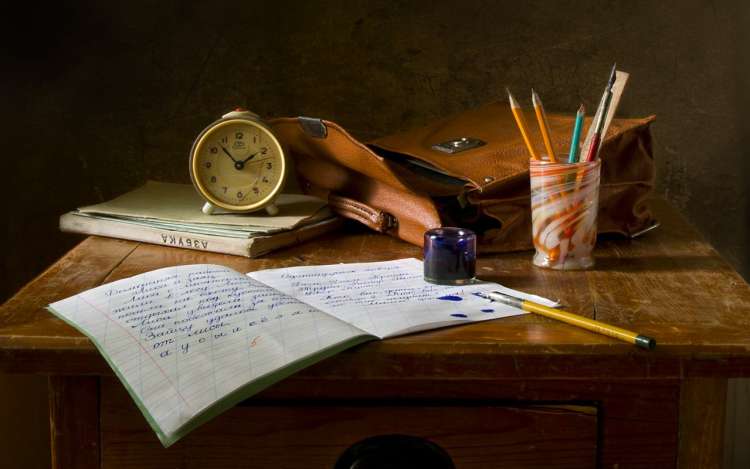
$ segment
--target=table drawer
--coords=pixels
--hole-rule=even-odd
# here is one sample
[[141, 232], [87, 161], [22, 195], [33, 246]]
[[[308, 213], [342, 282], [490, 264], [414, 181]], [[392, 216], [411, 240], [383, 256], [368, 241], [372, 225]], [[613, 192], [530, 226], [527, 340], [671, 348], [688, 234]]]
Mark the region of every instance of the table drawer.
[[436, 444], [448, 453], [457, 468], [483, 468], [546, 467], [554, 460], [554, 467], [593, 468], [596, 462], [597, 416], [596, 407], [573, 405], [512, 405], [489, 402], [444, 401], [440, 402], [348, 401], [344, 403], [320, 402], [274, 402], [248, 401], [247, 405], [238, 406], [207, 423], [168, 449], [164, 449], [120, 384], [113, 380], [101, 380], [101, 434], [102, 467], [107, 468], [284, 468], [333, 468], [337, 460], [347, 448], [366, 438], [379, 435], [399, 434], [424, 438]]

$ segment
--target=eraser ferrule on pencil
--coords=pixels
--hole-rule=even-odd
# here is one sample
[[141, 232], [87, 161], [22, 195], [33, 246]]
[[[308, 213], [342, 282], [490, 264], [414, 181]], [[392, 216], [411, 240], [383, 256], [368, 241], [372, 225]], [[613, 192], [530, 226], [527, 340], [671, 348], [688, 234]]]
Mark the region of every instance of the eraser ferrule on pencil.
[[638, 335], [635, 339], [635, 343], [638, 347], [650, 350], [654, 349], [656, 345], [655, 339], [642, 335]]

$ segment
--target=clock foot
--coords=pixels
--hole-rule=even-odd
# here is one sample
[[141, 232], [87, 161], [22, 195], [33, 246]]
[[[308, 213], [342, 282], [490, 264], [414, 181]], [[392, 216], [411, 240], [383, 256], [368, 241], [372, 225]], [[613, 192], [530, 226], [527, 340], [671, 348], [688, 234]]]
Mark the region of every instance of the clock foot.
[[215, 208], [211, 203], [207, 202], [206, 202], [202, 208], [202, 212], [205, 214], [210, 215], [212, 214]]
[[271, 204], [265, 207], [266, 212], [271, 216], [274, 216], [278, 214], [279, 213], [279, 209], [278, 208], [275, 204]]

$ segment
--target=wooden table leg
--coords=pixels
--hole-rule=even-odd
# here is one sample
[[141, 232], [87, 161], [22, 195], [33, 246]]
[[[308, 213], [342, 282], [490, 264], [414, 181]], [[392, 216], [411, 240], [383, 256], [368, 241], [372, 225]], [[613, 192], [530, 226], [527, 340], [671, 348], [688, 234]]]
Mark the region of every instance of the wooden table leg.
[[51, 463], [52, 469], [87, 469], [100, 467], [99, 401], [99, 379], [95, 377], [62, 377], [54, 376], [49, 378], [50, 433], [51, 439]]
[[680, 417], [678, 467], [683, 468], [719, 468], [723, 466], [725, 416], [726, 410], [727, 378], [690, 378], [682, 381], [680, 396]]

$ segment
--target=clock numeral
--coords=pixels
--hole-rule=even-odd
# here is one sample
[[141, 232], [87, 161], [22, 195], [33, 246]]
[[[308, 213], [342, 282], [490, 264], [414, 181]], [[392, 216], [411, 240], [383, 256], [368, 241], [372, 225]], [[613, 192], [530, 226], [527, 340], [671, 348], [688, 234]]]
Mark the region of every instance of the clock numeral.
[[253, 143], [257, 143], [257, 136], [254, 135], [253, 138]]
[[270, 169], [268, 170], [272, 169], [272, 164], [271, 162], [267, 162], [266, 165], [266, 169]]
[[210, 180], [212, 184], [213, 183], [216, 183], [217, 181], [217, 180], [216, 176], [212, 176]]
[[240, 199], [244, 198], [244, 194], [240, 191], [238, 191], [237, 194], [237, 198]]
[[213, 154], [217, 154], [218, 152], [218, 151], [217, 147], [210, 147], [210, 153]]
[[206, 162], [205, 165], [206, 168], [211, 168], [212, 165], [211, 162]]
[[268, 151], [268, 148], [266, 147], [262, 147], [261, 150], [261, 154], [265, 155]]
[[225, 194], [227, 193], [228, 187], [229, 186], [222, 186], [223, 192]]
[[226, 136], [221, 139], [221, 141], [222, 143], [227, 144], [228, 142], [228, 136]]
[[268, 178], [264, 176], [262, 179], [262, 182], [267, 183], [269, 182]]
[[252, 189], [255, 195], [256, 193], [256, 195], [259, 194], [259, 188], [257, 187], [253, 187], [253, 189]]
[[236, 132], [235, 134], [235, 138], [239, 140], [243, 139], [244, 135], [243, 132]]

